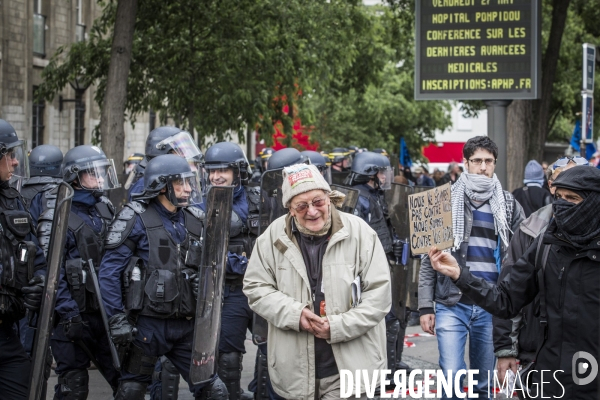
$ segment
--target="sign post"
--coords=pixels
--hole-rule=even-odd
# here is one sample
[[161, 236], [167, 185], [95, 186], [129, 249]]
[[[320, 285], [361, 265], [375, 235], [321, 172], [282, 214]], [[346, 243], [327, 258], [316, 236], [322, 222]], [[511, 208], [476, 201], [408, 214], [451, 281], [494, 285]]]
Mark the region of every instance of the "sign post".
[[[488, 135], [498, 144], [500, 155], [506, 156], [506, 108], [513, 99], [536, 99], [540, 97], [541, 81], [541, 23], [540, 0], [420, 0], [416, 3], [416, 35], [415, 100], [484, 100], [488, 108]], [[502, 159], [496, 172], [502, 184], [506, 184], [506, 158]]]
[[585, 43], [583, 44], [582, 87], [582, 122], [581, 127], [582, 131], [580, 152], [581, 156], [586, 157], [586, 143], [593, 143], [593, 98], [595, 70], [596, 47], [591, 44]]

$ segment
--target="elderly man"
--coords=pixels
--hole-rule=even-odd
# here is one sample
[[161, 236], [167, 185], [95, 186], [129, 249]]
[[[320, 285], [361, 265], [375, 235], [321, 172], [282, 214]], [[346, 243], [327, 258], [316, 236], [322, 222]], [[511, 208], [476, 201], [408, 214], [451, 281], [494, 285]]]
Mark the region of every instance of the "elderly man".
[[[283, 203], [290, 212], [273, 222], [265, 232], [258, 238], [244, 278], [244, 292], [248, 297], [250, 307], [269, 322], [268, 347], [269, 372], [274, 389], [281, 396], [292, 399], [327, 399], [340, 398], [340, 370], [378, 370], [386, 368], [386, 335], [384, 318], [391, 306], [390, 274], [385, 253], [376, 233], [361, 218], [337, 211], [331, 204], [341, 200], [343, 196], [333, 192], [314, 165], [298, 164], [283, 169]], [[352, 286], [353, 281], [358, 281], [362, 294], [353, 303]]]

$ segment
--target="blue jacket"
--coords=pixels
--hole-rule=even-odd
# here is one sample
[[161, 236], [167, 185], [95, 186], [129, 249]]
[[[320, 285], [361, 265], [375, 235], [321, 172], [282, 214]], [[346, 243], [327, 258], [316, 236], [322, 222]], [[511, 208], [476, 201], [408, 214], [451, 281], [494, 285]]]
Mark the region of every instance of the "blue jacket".
[[[80, 311], [68, 288], [68, 284], [65, 273], [65, 267], [64, 263], [68, 260], [76, 259], [81, 257], [77, 246], [77, 242], [74, 233], [70, 230], [67, 231], [63, 264], [61, 267], [58, 285], [56, 305], [55, 309], [61, 318], [67, 320], [79, 315]], [[71, 207], [71, 211], [81, 218], [90, 227], [97, 233], [101, 231], [103, 221], [96, 209], [95, 205], [99, 200], [93, 197], [90, 192], [82, 191], [76, 191]]]
[[[101, 263], [99, 271], [99, 280], [100, 288], [108, 317], [125, 312], [123, 307], [121, 287], [121, 279], [122, 273], [135, 253], [126, 245], [123, 244], [113, 249], [106, 250]], [[187, 232], [185, 226], [183, 210], [179, 209], [174, 213], [168, 212], [156, 199], [150, 202], [155, 205], [158, 213], [163, 221], [165, 228], [176, 243], [180, 244], [185, 240]], [[140, 216], [136, 214], [133, 227], [128, 237], [136, 246], [136, 255], [146, 263], [148, 263], [149, 255], [149, 243], [147, 233]]]

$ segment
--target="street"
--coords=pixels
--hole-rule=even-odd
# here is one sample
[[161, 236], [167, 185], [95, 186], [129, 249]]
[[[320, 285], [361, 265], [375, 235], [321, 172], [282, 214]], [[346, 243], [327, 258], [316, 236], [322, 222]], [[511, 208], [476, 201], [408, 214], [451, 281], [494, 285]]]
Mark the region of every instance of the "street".
[[[402, 360], [415, 369], [438, 369], [438, 354], [436, 338], [422, 332], [420, 326], [407, 327], [405, 341], [405, 347]], [[92, 400], [109, 399], [112, 397], [110, 388], [103, 379], [97, 370], [89, 370], [90, 380], [89, 386], [90, 390], [88, 399]], [[244, 356], [243, 362], [242, 383], [242, 389], [247, 390], [248, 384], [253, 378], [255, 356], [257, 347], [252, 343], [249, 332], [246, 342], [246, 348], [247, 352]], [[179, 400], [192, 400], [193, 398], [185, 382], [182, 379], [180, 383]], [[56, 383], [57, 377], [53, 370], [48, 383], [49, 390], [46, 399], [52, 400], [53, 396], [52, 388]], [[146, 399], [151, 398], [147, 394]], [[503, 398], [500, 394], [497, 398]]]

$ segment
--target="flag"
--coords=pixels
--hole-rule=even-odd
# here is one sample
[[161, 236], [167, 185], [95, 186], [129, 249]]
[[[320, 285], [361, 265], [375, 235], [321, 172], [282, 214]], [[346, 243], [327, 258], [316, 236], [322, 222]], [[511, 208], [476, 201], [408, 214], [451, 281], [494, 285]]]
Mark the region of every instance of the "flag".
[[400, 151], [399, 162], [402, 166], [407, 167], [411, 167], [412, 165], [412, 161], [407, 147], [405, 141], [403, 137], [401, 137], [400, 140]]
[[581, 120], [577, 119], [576, 122], [571, 139], [570, 144], [574, 151], [579, 152], [580, 152], [580, 145], [582, 132], [581, 131]]

